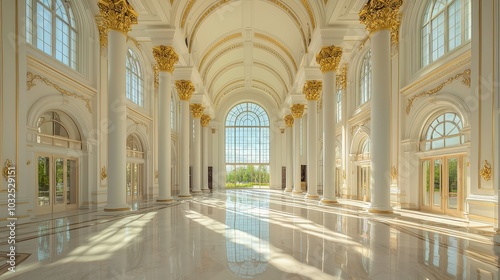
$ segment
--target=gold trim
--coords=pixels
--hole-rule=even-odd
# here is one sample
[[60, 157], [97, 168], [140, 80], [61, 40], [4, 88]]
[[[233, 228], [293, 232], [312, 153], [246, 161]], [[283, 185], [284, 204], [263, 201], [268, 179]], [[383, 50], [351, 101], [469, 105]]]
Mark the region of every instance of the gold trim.
[[13, 165], [10, 159], [6, 159], [5, 163], [4, 164], [3, 172], [3, 176], [7, 181], [9, 174], [9, 169], [13, 167]]
[[210, 80], [208, 86], [208, 92], [212, 92], [213, 87], [216, 82], [219, 81], [220, 76], [221, 76], [230, 70], [236, 67], [243, 66], [244, 66], [243, 61], [237, 61], [218, 69], [220, 70], [216, 72]]
[[266, 64], [259, 62], [255, 62], [254, 60], [253, 65], [256, 66], [257, 66], [265, 69], [272, 73], [275, 77], [279, 79], [284, 89], [285, 87], [286, 91], [287, 93], [288, 91], [288, 85], [283, 78], [275, 69], [271, 67]]
[[336, 80], [336, 85], [337, 89], [343, 90], [347, 89], [347, 66], [348, 65], [344, 64], [339, 68], [337, 69]]
[[369, 214], [370, 213], [379, 214], [392, 214], [394, 213], [393, 210], [380, 210], [372, 209], [368, 209]]
[[318, 199], [319, 197], [319, 195], [315, 195], [307, 194], [305, 196], [306, 199]]
[[303, 39], [304, 48], [307, 53], [307, 51], [308, 43], [306, 38], [305, 33], [300, 22], [300, 21], [296, 15], [294, 14], [292, 9], [291, 9], [282, 2], [281, 2], [277, 0], [270, 0], [270, 2], [271, 2], [283, 10], [292, 18], [300, 32]]
[[154, 64], [153, 66], [154, 80], [154, 88], [157, 89], [159, 88], [159, 68], [158, 64]]
[[147, 134], [148, 131], [148, 125], [146, 123], [139, 121], [138, 121], [134, 119], [128, 115], [127, 114], [127, 119], [131, 120], [135, 125], [140, 126], [144, 126]]
[[292, 115], [294, 118], [295, 119], [302, 118], [302, 117], [304, 113], [304, 108], [305, 108], [304, 104], [294, 104], [291, 108]]
[[167, 202], [172, 202], [175, 200], [171, 199], [157, 199], [156, 202], [164, 203]]
[[192, 82], [188, 80], [177, 80], [175, 83], [176, 89], [177, 89], [180, 100], [189, 101], [195, 89], [195, 88]]
[[343, 52], [342, 47], [332, 45], [332, 46], [324, 46], [316, 56], [316, 62], [320, 65], [320, 69], [323, 73], [325, 72], [332, 71], [336, 71], [339, 65], [342, 55]]
[[311, 21], [312, 29], [314, 30], [316, 25], [315, 21], [314, 14], [307, 0], [301, 0], [301, 1], [307, 12]]
[[215, 49], [221, 45], [229, 41], [237, 38], [241, 38], [242, 36], [241, 32], [240, 32], [229, 35], [221, 40], [220, 40], [211, 46], [205, 53], [199, 65], [199, 69], [203, 69], [203, 65], [206, 60]]
[[107, 171], [106, 166], [103, 166], [101, 169], [100, 177], [102, 181], [103, 180], [107, 178]]
[[286, 127], [292, 127], [294, 123], [294, 119], [292, 115], [290, 114], [289, 114], [285, 116], [284, 119]]
[[[275, 89], [266, 83], [259, 80], [252, 80], [252, 88], [263, 91], [264, 92], [271, 96], [276, 103], [277, 106], [279, 107], [281, 103], [281, 99]], [[264, 88], [266, 87], [270, 88], [268, 89]], [[260, 86], [258, 85], [256, 84], [260, 84]]]
[[201, 118], [203, 114], [204, 106], [203, 108], [202, 104], [190, 104], [190, 108], [193, 118]]
[[272, 54], [280, 61], [287, 71], [289, 78], [290, 81], [293, 81], [293, 74], [291, 69], [287, 61], [281, 55], [281, 54], [268, 46], [263, 44], [254, 42], [253, 45], [255, 48], [264, 50]]
[[282, 134], [284, 134], [285, 130], [284, 128], [280, 128], [281, 135]]
[[200, 123], [202, 127], [208, 127], [209, 123], [210, 123], [211, 119], [209, 115], [203, 114], [200, 119]]
[[158, 179], [159, 174], [158, 170], [155, 170], [154, 174], [154, 178], [157, 179]]
[[[229, 84], [223, 86], [223, 87], [216, 96], [214, 102], [217, 107], [222, 98], [224, 98], [228, 93], [240, 88], [244, 88], [245, 87], [243, 78], [235, 81], [229, 83]], [[244, 84], [239, 84], [242, 83]]]
[[386, 29], [392, 30], [394, 26], [398, 24], [399, 13], [399, 9], [404, 2], [401, 0], [371, 0], [365, 3], [359, 14], [360, 23], [365, 25], [366, 28], [370, 33], [381, 30]]
[[34, 74], [31, 72], [27, 72], [27, 79], [26, 83], [28, 92], [32, 87], [36, 86], [35, 80], [40, 80], [46, 84], [46, 85], [51, 86], [58, 90], [61, 94], [79, 99], [85, 102], [86, 104], [86, 108], [88, 109], [89, 113], [92, 113], [92, 107], [91, 109], [90, 99], [86, 98], [81, 95], [74, 92], [71, 92], [62, 88], [48, 79], [43, 77], [40, 75]]
[[326, 199], [324, 198], [320, 200], [320, 204], [325, 205], [337, 205], [340, 203], [336, 200]]
[[480, 174], [482, 178], [486, 181], [490, 181], [492, 177], [492, 167], [488, 160], [485, 160], [483, 166], [480, 170]]
[[202, 74], [202, 79], [205, 80], [206, 75], [209, 70], [212, 66], [218, 59], [219, 58], [226, 53], [235, 49], [241, 48], [243, 47], [243, 43], [239, 42], [241, 43], [236, 43], [227, 47], [223, 49], [213, 57], [212, 58], [208, 63], [206, 68], [203, 69]]
[[192, 195], [188, 194], [190, 195], [178, 195], [179, 198], [192, 198]]
[[291, 53], [289, 51], [285, 46], [275, 39], [271, 37], [261, 33], [254, 33], [254, 37], [257, 38], [273, 43], [275, 45], [283, 51], [293, 63], [294, 67], [294, 70], [297, 71], [297, 64]]
[[470, 88], [471, 82], [471, 71], [470, 69], [466, 69], [461, 73], [459, 73], [447, 79], [447, 80], [436, 87], [430, 90], [424, 91], [409, 98], [408, 101], [406, 108], [406, 113], [409, 114], [414, 103], [416, 99], [426, 96], [429, 96], [437, 93], [442, 90], [445, 86], [460, 78], [462, 78], [462, 84], [463, 84]]
[[322, 86], [323, 84], [321, 80], [308, 80], [310, 81], [306, 81], [303, 87], [303, 92], [305, 95], [307, 100], [310, 101], [315, 101], [319, 100], [320, 97], [322, 92]]
[[159, 71], [166, 71], [171, 73], [174, 71], [175, 67], [174, 65], [179, 61], [179, 58], [173, 47], [170, 46], [160, 45], [158, 46], [153, 47], [153, 55], [156, 62], [158, 66]]
[[98, 26], [99, 36], [100, 42], [100, 46], [104, 48], [107, 48], [108, 44], [108, 32], [109, 30], [105, 27], [101, 16], [96, 16], [95, 18], [97, 26]]
[[398, 175], [398, 171], [396, 167], [394, 166], [392, 166], [390, 171], [390, 175], [393, 182], [394, 181], [397, 179]]
[[100, 13], [102, 16], [102, 21], [104, 28], [108, 29], [112, 29], [126, 34], [131, 30], [131, 24], [138, 24], [138, 15], [134, 8], [129, 4], [127, 0], [100, 0], [97, 4], [99, 8]]
[[[188, 16], [190, 11], [191, 11], [192, 7], [196, 1], [197, 0], [190, 0], [185, 7], [181, 18], [181, 25], [180, 23], [181, 28], [184, 28], [185, 26], [186, 20]], [[170, 0], [172, 5], [173, 0]]]
[[130, 211], [130, 208], [104, 208], [104, 212], [115, 212], [126, 211]]

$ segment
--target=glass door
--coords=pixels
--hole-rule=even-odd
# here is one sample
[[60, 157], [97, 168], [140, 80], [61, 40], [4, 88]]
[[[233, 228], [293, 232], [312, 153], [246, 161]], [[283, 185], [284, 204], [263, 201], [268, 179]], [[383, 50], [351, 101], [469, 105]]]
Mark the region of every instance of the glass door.
[[38, 156], [37, 165], [37, 186], [36, 191], [37, 207], [36, 214], [42, 214], [55, 213], [77, 208], [78, 169], [77, 159], [74, 159], [51, 155], [43, 155]]
[[126, 187], [127, 202], [142, 200], [143, 191], [142, 186], [143, 188], [143, 164], [138, 163], [134, 163], [128, 162], [126, 169], [126, 178], [127, 182]]
[[358, 200], [362, 200], [368, 202], [371, 200], [370, 195], [370, 165], [362, 165], [358, 167]]

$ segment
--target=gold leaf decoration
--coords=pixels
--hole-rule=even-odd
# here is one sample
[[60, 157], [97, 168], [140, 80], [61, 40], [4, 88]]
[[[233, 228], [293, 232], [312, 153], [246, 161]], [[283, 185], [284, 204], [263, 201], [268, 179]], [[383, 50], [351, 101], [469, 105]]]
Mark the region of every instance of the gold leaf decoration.
[[320, 52], [316, 55], [316, 62], [320, 65], [320, 69], [322, 72], [335, 71], [337, 68], [340, 62], [342, 55], [342, 48], [337, 46], [326, 46], [322, 48]]
[[309, 80], [304, 84], [303, 91], [305, 95], [307, 100], [311, 101], [312, 100], [316, 101], [320, 98], [322, 90], [322, 81], [318, 80]]

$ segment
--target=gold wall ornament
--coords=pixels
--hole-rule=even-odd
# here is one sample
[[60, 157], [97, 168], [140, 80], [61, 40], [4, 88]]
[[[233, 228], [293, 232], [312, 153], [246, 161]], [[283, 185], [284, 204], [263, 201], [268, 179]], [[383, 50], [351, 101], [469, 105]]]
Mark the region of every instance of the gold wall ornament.
[[158, 64], [154, 64], [153, 66], [154, 80], [154, 88], [157, 89], [159, 88], [159, 68]]
[[302, 118], [302, 115], [303, 117], [305, 107], [304, 104], [294, 104], [291, 108], [292, 115], [294, 119]]
[[107, 178], [107, 170], [105, 166], [104, 165], [101, 169], [100, 177], [102, 181], [103, 180], [106, 178]]
[[30, 165], [31, 163], [30, 159], [29, 161], [28, 159], [26, 162], [26, 165]]
[[138, 121], [127, 115], [127, 119], [129, 119], [137, 126], [144, 126], [146, 133], [148, 132], [148, 125], [145, 123], [141, 121]]
[[27, 86], [27, 90], [29, 90], [36, 85], [35, 80], [40, 80], [46, 84], [46, 85], [54, 87], [54, 88], [62, 94], [68, 96], [76, 98], [81, 100], [85, 102], [86, 103], [86, 107], [90, 114], [91, 113], [92, 113], [91, 103], [90, 99], [86, 98], [83, 96], [74, 92], [71, 92], [67, 90], [62, 88], [48, 79], [43, 77], [40, 75], [33, 74], [32, 72], [27, 72], [27, 78], [26, 82]]
[[409, 98], [408, 101], [406, 108], [406, 113], [409, 114], [414, 103], [416, 99], [426, 96], [429, 96], [437, 93], [442, 90], [445, 86], [460, 78], [462, 78], [462, 84], [463, 84], [470, 88], [471, 76], [471, 71], [470, 69], [466, 69], [461, 73], [459, 73], [454, 76], [449, 78], [445, 81], [436, 87], [430, 90], [424, 91]]
[[195, 89], [195, 88], [192, 82], [188, 80], [177, 80], [175, 83], [176, 88], [178, 92], [180, 100], [182, 100], [189, 101]]
[[211, 131], [214, 135], [216, 132], [216, 128], [211, 128]]
[[402, 14], [403, 13], [398, 13], [394, 24], [391, 27], [391, 42], [392, 44], [397, 46], [399, 42], [399, 30], [401, 22]]
[[116, 30], [125, 34], [131, 31], [131, 24], [138, 24], [138, 15], [134, 8], [129, 4], [127, 0], [99, 0], [98, 5], [100, 12], [102, 16], [102, 20], [104, 28]]
[[307, 100], [312, 101], [310, 100], [316, 101], [320, 98], [322, 90], [322, 81], [318, 80], [310, 80], [305, 83], [303, 88], [303, 92], [305, 95]]
[[153, 55], [158, 65], [159, 71], [166, 71], [172, 73], [175, 69], [174, 65], [179, 61], [179, 58], [175, 51], [173, 47], [170, 46], [161, 45], [153, 47]]
[[155, 179], [158, 179], [159, 174], [158, 170], [155, 170], [154, 177], [155, 175]]
[[285, 130], [285, 128], [280, 128], [281, 135], [282, 134], [284, 134]]
[[320, 52], [316, 55], [316, 61], [320, 66], [320, 70], [323, 72], [333, 71], [337, 70], [337, 68], [340, 62], [342, 55], [342, 48], [337, 46], [326, 46], [322, 48]]
[[336, 80], [336, 85], [337, 89], [344, 90], [347, 88], [347, 66], [348, 65], [344, 64], [339, 68], [337, 69]]
[[392, 166], [390, 172], [391, 179], [393, 180], [393, 181], [397, 179], [398, 173], [398, 171], [396, 167], [394, 166]]
[[3, 173], [3, 177], [6, 179], [8, 179], [9, 173], [9, 168], [10, 170], [13, 166], [13, 165], [10, 159], [6, 159], [5, 163], [4, 164]]
[[106, 48], [108, 45], [108, 30], [104, 25], [101, 17], [97, 17], [96, 20], [98, 28], [100, 41], [100, 46]]
[[285, 120], [286, 127], [292, 127], [294, 123], [294, 119], [292, 115], [290, 113], [288, 116], [287, 114], [284, 118], [284, 122]]
[[203, 114], [201, 117], [200, 122], [203, 128], [204, 127], [208, 127], [209, 124], [211, 119], [209, 115]]
[[369, 0], [363, 7], [359, 13], [360, 23], [364, 24], [366, 28], [370, 33], [376, 31], [385, 29], [392, 30], [394, 26], [398, 24], [399, 16], [399, 9], [404, 2], [401, 0]]
[[492, 168], [490, 163], [486, 160], [485, 159], [483, 166], [480, 170], [480, 174], [482, 178], [486, 181], [487, 181], [491, 180], [492, 174]]
[[190, 109], [192, 113], [194, 119], [195, 118], [201, 118], [203, 114], [204, 107], [200, 104], [190, 104]]

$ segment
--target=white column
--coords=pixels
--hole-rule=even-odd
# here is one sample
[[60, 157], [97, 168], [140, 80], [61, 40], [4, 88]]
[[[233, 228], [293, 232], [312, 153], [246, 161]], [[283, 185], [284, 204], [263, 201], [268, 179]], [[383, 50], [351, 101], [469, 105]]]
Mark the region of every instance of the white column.
[[300, 194], [303, 192], [301, 188], [301, 175], [300, 152], [300, 118], [302, 118], [304, 111], [304, 104], [294, 104], [291, 108], [294, 121], [293, 131], [294, 137], [293, 141], [294, 141], [293, 145], [294, 149], [293, 154], [293, 181], [294, 187], [293, 194]]
[[292, 115], [286, 115], [285, 118], [286, 130], [285, 128], [286, 138], [286, 184], [285, 193], [292, 193], [293, 183], [293, 178], [294, 170], [293, 166], [294, 150], [293, 143], [294, 145], [293, 138], [293, 131], [294, 119]]
[[303, 89], [304, 94], [306, 95], [308, 111], [307, 118], [308, 125], [307, 126], [307, 175], [307, 193], [304, 198], [311, 199], [318, 199], [319, 197], [317, 193], [317, 176], [318, 172], [317, 167], [317, 144], [318, 140], [317, 127], [317, 104], [321, 94], [322, 88], [322, 81], [315, 81], [311, 80], [306, 82]]
[[194, 87], [191, 81], [185, 80], [176, 80], [176, 86], [180, 99], [180, 127], [179, 144], [180, 148], [179, 159], [180, 176], [179, 180], [180, 184], [180, 192], [178, 196], [180, 198], [192, 198], [189, 189], [189, 145], [190, 141], [189, 136], [191, 127], [189, 122], [190, 118], [189, 113], [189, 101], [193, 92], [194, 92]]
[[210, 116], [206, 115], [203, 115], [200, 120], [200, 122], [203, 128], [202, 129], [202, 135], [203, 133], [202, 140], [202, 155], [203, 153], [202, 162], [202, 173], [201, 171], [202, 177], [202, 192], [207, 193], [211, 192], [210, 191], [208, 187], [208, 160], [209, 152], [208, 154], [209, 140], [209, 136], [211, 133], [209, 126], [208, 127], [210, 120]]
[[201, 126], [200, 119], [203, 113], [203, 106], [200, 104], [191, 104], [190, 107], [194, 121], [194, 141], [192, 150], [193, 152], [193, 159], [192, 182], [192, 194], [202, 194], [201, 187]]
[[342, 55], [342, 47], [328, 46], [322, 48], [316, 59], [323, 73], [323, 94], [322, 98], [323, 102], [323, 184], [323, 197], [320, 202], [325, 205], [338, 203], [335, 192], [336, 170], [336, 157], [335, 153], [336, 131], [337, 90], [336, 89], [336, 71]]
[[158, 132], [158, 169], [159, 195], [156, 202], [172, 202], [173, 200], [171, 193], [172, 186], [171, 185], [172, 178], [171, 169], [171, 114], [170, 110], [171, 106], [171, 94], [172, 72], [174, 69], [174, 64], [178, 62], [178, 57], [173, 48], [171, 47], [161, 45], [153, 48], [153, 54], [159, 67], [159, 109]]
[[360, 21], [366, 25], [366, 29], [371, 33], [371, 50], [372, 84], [371, 111], [371, 144], [373, 148], [371, 151], [371, 204], [369, 208], [369, 212], [376, 213], [392, 213], [393, 210], [390, 204], [390, 111], [391, 81], [391, 58], [390, 54], [391, 48], [391, 28], [399, 14], [399, 7], [403, 1], [388, 1], [374, 0], [366, 3], [360, 13]]

